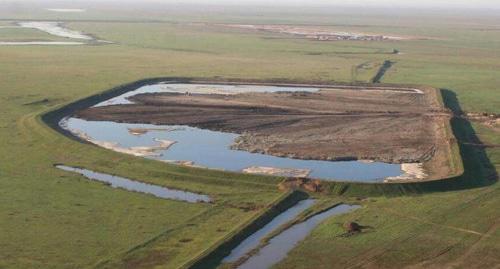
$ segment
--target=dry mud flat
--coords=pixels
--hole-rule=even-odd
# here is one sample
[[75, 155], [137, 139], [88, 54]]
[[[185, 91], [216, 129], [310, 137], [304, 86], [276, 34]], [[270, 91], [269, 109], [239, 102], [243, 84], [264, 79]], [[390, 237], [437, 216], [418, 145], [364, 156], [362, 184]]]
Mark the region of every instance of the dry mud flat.
[[411, 40], [428, 39], [423, 37], [407, 36], [398, 36], [375, 33], [365, 33], [345, 32], [333, 30], [317, 26], [305, 26], [283, 25], [262, 25], [240, 24], [220, 24], [220, 26], [232, 28], [236, 28], [245, 30], [258, 31], [281, 34], [290, 35], [313, 40], [324, 41], [339, 41], [343, 40], [358, 41], [390, 41]]
[[241, 134], [232, 147], [236, 149], [302, 159], [327, 160], [372, 160], [390, 163], [424, 163], [430, 179], [448, 176], [450, 172], [448, 167], [450, 142], [445, 133], [451, 114], [441, 106], [437, 90], [430, 88], [422, 88], [418, 90], [401, 90], [373, 88], [366, 87], [351, 89], [323, 89], [317, 92], [286, 92], [264, 93], [215, 94], [161, 93], [141, 94], [130, 97], [132, 104], [93, 107], [79, 112], [76, 116], [84, 119], [133, 123], [143, 123], [167, 125], [186, 125], [207, 129]]

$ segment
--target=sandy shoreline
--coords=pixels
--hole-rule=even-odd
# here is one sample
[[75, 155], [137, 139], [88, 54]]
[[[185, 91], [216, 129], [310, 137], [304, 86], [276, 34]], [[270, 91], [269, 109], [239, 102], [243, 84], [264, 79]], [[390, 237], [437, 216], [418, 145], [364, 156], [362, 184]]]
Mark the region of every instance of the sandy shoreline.
[[395, 177], [389, 177], [385, 179], [384, 178], [384, 183], [402, 182], [409, 181], [418, 181], [426, 179], [428, 175], [426, 173], [422, 163], [403, 163], [402, 165], [401, 163], [401, 168], [405, 173], [399, 176]]
[[115, 142], [103, 141], [97, 140], [91, 137], [87, 134], [78, 130], [70, 129], [67, 125], [67, 120], [60, 121], [60, 126], [65, 129], [69, 131], [76, 136], [82, 139], [98, 146], [118, 152], [136, 156], [141, 157], [157, 157], [162, 155], [157, 151], [166, 150], [176, 143], [176, 141], [167, 140], [155, 138], [153, 139], [158, 145], [148, 146], [124, 147]]

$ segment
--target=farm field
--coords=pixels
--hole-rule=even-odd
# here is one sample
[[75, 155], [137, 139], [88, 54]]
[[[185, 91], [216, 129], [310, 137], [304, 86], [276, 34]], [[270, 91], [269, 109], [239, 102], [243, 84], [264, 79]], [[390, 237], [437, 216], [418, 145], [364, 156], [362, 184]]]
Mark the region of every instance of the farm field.
[[[142, 10], [114, 13], [107, 6], [76, 14], [53, 14], [37, 4], [14, 13], [0, 7], [0, 19], [25, 19], [66, 21], [67, 27], [97, 36], [115, 44], [72, 46], [0, 46], [0, 209], [0, 268], [178, 268], [187, 264], [261, 214], [285, 195], [276, 187], [283, 178], [234, 173], [177, 166], [118, 153], [76, 141], [53, 130], [41, 120], [41, 115], [58, 107], [125, 83], [152, 77], [193, 77], [211, 79], [273, 80], [334, 83], [371, 82], [385, 61], [395, 62], [380, 78], [383, 83], [426, 85], [441, 89], [445, 104], [458, 116], [452, 120], [454, 134], [459, 143], [465, 171], [458, 184], [445, 190], [416, 193], [392, 192], [374, 195], [364, 189], [337, 194], [309, 194], [327, 204], [340, 202], [360, 204], [362, 208], [351, 213], [326, 219], [275, 268], [417, 267], [495, 268], [500, 262], [500, 190], [497, 179], [500, 162], [500, 148], [496, 146], [484, 147], [478, 144], [499, 145], [498, 125], [490, 125], [469, 118], [470, 113], [500, 114], [500, 34], [498, 17], [473, 14], [445, 14], [446, 21], [436, 14], [410, 15], [395, 26], [384, 13], [360, 17], [353, 10], [333, 16], [329, 12], [312, 9], [303, 11], [291, 9], [279, 16], [276, 10], [237, 10], [229, 15], [217, 9], [208, 14], [195, 7], [186, 8], [183, 12], [151, 10], [145, 16]], [[386, 42], [354, 41], [324, 42], [221, 27], [219, 23], [257, 23], [325, 25], [333, 30], [431, 36], [436, 39]], [[214, 203], [184, 203], [110, 188], [97, 182], [90, 182], [78, 175], [56, 169], [53, 164], [62, 164], [126, 177], [159, 185], [208, 195], [214, 198]], [[0, 41], [34, 39], [61, 40], [40, 32], [0, 28]], [[370, 227], [353, 236], [341, 237], [345, 221], [354, 221]], [[214, 262], [210, 267], [229, 267]]]

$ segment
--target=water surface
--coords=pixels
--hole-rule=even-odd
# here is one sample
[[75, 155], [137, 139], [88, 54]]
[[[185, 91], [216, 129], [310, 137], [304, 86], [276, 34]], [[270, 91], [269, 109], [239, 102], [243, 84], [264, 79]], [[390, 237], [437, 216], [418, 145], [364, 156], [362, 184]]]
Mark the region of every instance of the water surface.
[[169, 189], [169, 188], [159, 186], [140, 182], [117, 176], [96, 172], [86, 169], [77, 168], [61, 165], [57, 165], [56, 167], [62, 170], [77, 173], [82, 175], [89, 179], [106, 183], [115, 188], [119, 188], [131, 191], [139, 192], [153, 195], [160, 198], [178, 200], [192, 203], [203, 202], [209, 202], [212, 200], [206, 195], [202, 195], [190, 192]]
[[284, 231], [270, 240], [268, 245], [259, 250], [257, 254], [254, 255], [238, 267], [238, 269], [257, 269], [255, 268], [264, 269], [269, 268], [285, 258], [290, 250], [291, 250], [311, 232], [316, 226], [329, 217], [349, 212], [359, 207], [360, 206], [346, 205], [340, 205], [331, 209], [312, 217], [306, 221], [295, 225]]
[[[384, 178], [401, 175], [400, 165], [375, 162], [368, 163], [356, 161], [330, 161], [304, 160], [281, 157], [230, 149], [231, 144], [237, 138], [238, 134], [213, 131], [186, 126], [117, 123], [106, 121], [89, 121], [70, 117], [65, 124], [70, 130], [83, 132], [93, 140], [118, 142], [120, 147], [128, 148], [146, 146], [155, 146], [158, 139], [177, 142], [166, 150], [158, 150], [156, 154], [147, 157], [167, 161], [192, 161], [195, 165], [203, 167], [239, 172], [246, 168], [253, 166], [259, 166], [283, 168], [311, 169], [310, 177], [328, 180], [344, 180], [374, 182], [378, 181], [382, 182]], [[142, 135], [134, 135], [129, 132], [130, 129], [142, 129], [152, 130]], [[171, 131], [162, 131], [161, 128], [169, 128]]]
[[[76, 135], [94, 142], [116, 143], [120, 148], [147, 147], [152, 147], [156, 145], [158, 140], [166, 140], [177, 142], [166, 150], [155, 150], [155, 154], [147, 157], [167, 161], [188, 161], [193, 162], [195, 166], [239, 172], [246, 168], [254, 166], [264, 167], [305, 169], [310, 170], [309, 177], [327, 180], [340, 180], [370, 182], [383, 182], [384, 178], [402, 175], [401, 165], [376, 162], [346, 161], [326, 161], [293, 159], [229, 149], [239, 134], [213, 131], [185, 126], [138, 124], [119, 123], [106, 121], [90, 121], [74, 118], [64, 119], [61, 125]], [[121, 104], [132, 104], [128, 98], [137, 94], [162, 92], [191, 93], [207, 93], [230, 94], [253, 92], [316, 92], [320, 88], [308, 87], [291, 87], [239, 85], [193, 84], [169, 83], [161, 83], [152, 85], [147, 85], [95, 105], [102, 106]], [[134, 134], [129, 131], [132, 129], [150, 129], [145, 134]], [[171, 129], [166, 131], [160, 129]]]
[[62, 26], [59, 22], [33, 21], [27, 22], [19, 22], [18, 25], [24, 28], [30, 28], [42, 31], [55, 36], [67, 38], [78, 39], [89, 40], [93, 40], [94, 38], [88, 35], [86, 35], [78, 31], [68, 29]]
[[126, 104], [130, 104], [134, 103], [127, 99], [132, 96], [145, 93], [181, 93], [202, 94], [225, 94], [232, 95], [241, 93], [256, 92], [260, 93], [271, 92], [315, 92], [321, 89], [318, 88], [308, 87], [292, 87], [251, 85], [229, 85], [207, 84], [197, 84], [175, 83], [161, 83], [159, 84], [155, 84], [143, 86], [139, 88], [95, 105], [96, 107], [109, 105]]
[[301, 201], [294, 206], [283, 212], [262, 228], [247, 238], [243, 241], [235, 248], [231, 251], [230, 255], [223, 259], [223, 262], [228, 263], [236, 262], [250, 251], [256, 248], [264, 237], [284, 224], [294, 219], [302, 212], [306, 209], [313, 205], [315, 201], [314, 199], [308, 199]]

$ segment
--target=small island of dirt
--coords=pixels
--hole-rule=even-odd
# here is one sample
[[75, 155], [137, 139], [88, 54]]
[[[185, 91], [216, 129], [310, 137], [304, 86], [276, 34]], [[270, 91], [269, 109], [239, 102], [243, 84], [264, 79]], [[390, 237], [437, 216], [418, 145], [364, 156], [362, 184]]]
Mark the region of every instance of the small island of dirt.
[[130, 123], [143, 123], [163, 125], [185, 125], [218, 131], [237, 133], [241, 135], [231, 147], [241, 150], [302, 159], [327, 160], [371, 160], [392, 163], [426, 163], [426, 170], [430, 170], [432, 179], [449, 175], [448, 160], [450, 140], [446, 138], [445, 131], [451, 115], [440, 103], [437, 90], [431, 88], [407, 89], [362, 87], [349, 89], [322, 89], [316, 92], [290, 92], [219, 94], [159, 93], [139, 94], [128, 98], [134, 104], [113, 105], [88, 108], [79, 112], [76, 116], [84, 119]]

